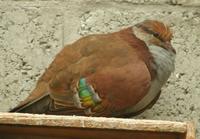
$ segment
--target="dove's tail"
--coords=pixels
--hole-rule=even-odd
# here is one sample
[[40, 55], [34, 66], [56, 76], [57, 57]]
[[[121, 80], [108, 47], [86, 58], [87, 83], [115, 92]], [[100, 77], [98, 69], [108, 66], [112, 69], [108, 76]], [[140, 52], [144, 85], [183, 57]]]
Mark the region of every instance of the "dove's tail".
[[[50, 98], [48, 93], [47, 86], [45, 82], [39, 82], [36, 87], [28, 97], [17, 106], [14, 108], [10, 110], [10, 112], [14, 112], [27, 113], [45, 113], [46, 107], [48, 107], [49, 101], [50, 103]], [[34, 104], [34, 109], [30, 106], [33, 106]]]

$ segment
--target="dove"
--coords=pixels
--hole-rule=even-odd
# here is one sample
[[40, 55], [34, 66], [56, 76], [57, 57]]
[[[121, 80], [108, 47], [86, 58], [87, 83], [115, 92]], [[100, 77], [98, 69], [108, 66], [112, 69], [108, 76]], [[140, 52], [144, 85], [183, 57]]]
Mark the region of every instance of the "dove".
[[36, 113], [40, 114], [67, 115], [92, 116], [117, 117], [128, 117], [137, 115], [150, 108], [154, 105], [159, 98], [163, 85], [165, 84], [173, 71], [175, 67], [175, 60], [176, 52], [171, 43], [173, 35], [169, 27], [160, 21], [154, 20], [145, 20], [134, 25], [115, 32], [103, 34], [94, 34], [83, 37], [72, 43], [65, 46], [55, 57], [53, 61], [39, 79], [34, 90], [30, 94], [27, 98], [9, 112]]

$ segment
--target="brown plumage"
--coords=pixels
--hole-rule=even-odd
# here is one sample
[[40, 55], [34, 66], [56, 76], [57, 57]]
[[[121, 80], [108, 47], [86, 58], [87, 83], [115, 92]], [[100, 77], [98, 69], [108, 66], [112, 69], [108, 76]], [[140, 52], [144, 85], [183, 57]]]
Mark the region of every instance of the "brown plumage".
[[[132, 27], [127, 28], [117, 32], [105, 34], [89, 35], [78, 40], [72, 44], [65, 46], [63, 50], [57, 55], [52, 63], [38, 81], [36, 87], [27, 99], [22, 102], [15, 108], [10, 111], [15, 112], [44, 113], [51, 114], [80, 115], [101, 116], [113, 116], [120, 117], [137, 114], [144, 110], [155, 103], [159, 96], [161, 88], [168, 78], [174, 67], [174, 60], [175, 52], [170, 43], [172, 36], [172, 34], [169, 28], [161, 22], [152, 20], [147, 20]], [[164, 56], [160, 56], [163, 52]]]

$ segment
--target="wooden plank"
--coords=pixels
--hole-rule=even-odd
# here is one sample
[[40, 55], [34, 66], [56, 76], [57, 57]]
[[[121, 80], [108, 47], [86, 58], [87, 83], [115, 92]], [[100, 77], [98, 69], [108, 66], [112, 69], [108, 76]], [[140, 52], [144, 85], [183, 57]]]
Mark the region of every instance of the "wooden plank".
[[186, 139], [195, 139], [195, 127], [193, 123], [192, 122], [188, 122], [187, 125]]
[[[162, 121], [158, 120], [141, 120], [129, 119], [115, 118], [93, 117], [71, 116], [65, 116], [45, 115], [33, 114], [11, 113], [0, 113], [0, 124], [13, 125], [27, 125], [38, 126], [43, 127], [41, 126], [56, 127], [66, 127], [87, 128], [102, 129], [123, 130], [145, 131], [162, 132], [171, 132], [186, 133], [188, 128], [187, 123], [181, 122]], [[194, 138], [190, 138], [188, 139], [192, 139]]]
[[45, 127], [35, 126], [11, 125], [0, 125], [0, 139], [51, 139], [185, 139], [185, 135], [184, 133], [166, 132], [152, 132], [125, 130], [121, 130], [103, 129], [99, 129], [79, 128], [74, 128], [64, 127], [66, 128], [58, 127]]

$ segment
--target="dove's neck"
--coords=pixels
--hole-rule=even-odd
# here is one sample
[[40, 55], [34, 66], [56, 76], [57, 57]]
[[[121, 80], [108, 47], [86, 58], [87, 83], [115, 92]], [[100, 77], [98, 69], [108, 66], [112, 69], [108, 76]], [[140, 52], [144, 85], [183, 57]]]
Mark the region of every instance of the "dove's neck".
[[[136, 37], [145, 42], [153, 58], [153, 62], [151, 64], [152, 69], [156, 71], [156, 75], [154, 79], [152, 80], [150, 88], [147, 94], [135, 105], [126, 111], [126, 113], [136, 113], [143, 110], [158, 96], [162, 86], [165, 84], [168, 79], [170, 75], [174, 70], [175, 54], [171, 51], [169, 51], [161, 47], [154, 45], [150, 45], [145, 41], [149, 38], [144, 38], [143, 34], [137, 33], [134, 29], [134, 35], [135, 33]], [[149, 37], [148, 35], [147, 37]]]
[[156, 80], [158, 80], [161, 87], [165, 82], [166, 82], [170, 75], [174, 70], [175, 56], [175, 54], [171, 51], [169, 51], [160, 47], [154, 45], [150, 45], [148, 46], [150, 53], [151, 53], [154, 60], [153, 64], [152, 62], [151, 64], [152, 68], [156, 71]]
[[160, 82], [161, 87], [166, 81], [169, 77], [171, 73], [174, 69], [175, 55], [176, 54], [169, 50], [167, 50], [159, 46], [153, 45], [149, 43], [149, 39], [150, 41], [153, 37], [153, 35], [148, 33], [146, 33], [139, 28], [138, 28], [134, 26], [132, 29], [133, 29], [133, 32], [136, 37], [141, 40], [144, 41], [150, 52], [153, 58], [153, 62], [151, 64], [152, 69], [156, 71], [157, 72], [156, 77]]

